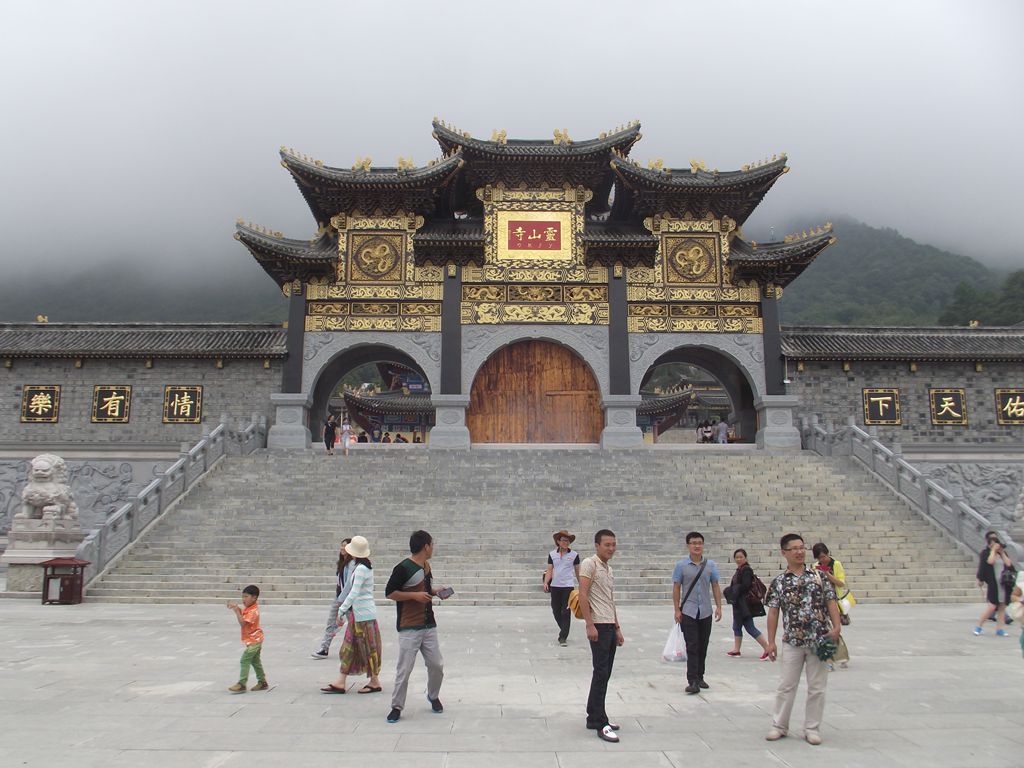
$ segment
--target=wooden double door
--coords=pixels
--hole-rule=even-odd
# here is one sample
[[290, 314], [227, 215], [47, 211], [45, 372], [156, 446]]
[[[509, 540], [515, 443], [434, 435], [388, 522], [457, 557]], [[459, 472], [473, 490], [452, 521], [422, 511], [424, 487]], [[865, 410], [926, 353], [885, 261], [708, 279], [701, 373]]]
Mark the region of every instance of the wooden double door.
[[473, 383], [466, 419], [472, 443], [598, 443], [604, 422], [599, 388], [588, 366], [574, 353], [565, 347], [548, 341], [532, 340], [514, 343], [495, 352], [480, 369]]

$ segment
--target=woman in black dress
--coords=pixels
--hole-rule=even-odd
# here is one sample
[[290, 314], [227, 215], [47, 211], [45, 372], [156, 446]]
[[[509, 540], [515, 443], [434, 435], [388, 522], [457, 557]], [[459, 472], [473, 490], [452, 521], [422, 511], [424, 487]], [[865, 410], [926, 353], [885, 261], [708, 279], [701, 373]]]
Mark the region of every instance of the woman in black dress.
[[324, 424], [323, 438], [327, 451], [327, 455], [334, 455], [334, 447], [336, 436], [337, 424], [335, 420], [335, 416], [331, 413]]
[[1002, 560], [1004, 567], [1012, 567], [1012, 562], [1004, 550], [995, 532], [989, 531], [986, 535], [986, 546], [981, 552], [979, 558], [979, 564], [976, 577], [980, 586], [986, 590], [986, 607], [982, 614], [978, 625], [973, 630], [975, 635], [982, 635], [984, 623], [995, 613], [997, 622], [996, 636], [1006, 636], [1005, 623], [1005, 602], [1000, 598], [999, 587], [995, 572], [995, 562]]

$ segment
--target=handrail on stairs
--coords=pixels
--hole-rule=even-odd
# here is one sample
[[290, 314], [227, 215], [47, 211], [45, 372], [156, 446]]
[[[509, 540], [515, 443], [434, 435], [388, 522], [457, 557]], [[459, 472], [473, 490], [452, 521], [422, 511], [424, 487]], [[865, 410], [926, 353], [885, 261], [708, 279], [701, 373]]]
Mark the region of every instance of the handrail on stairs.
[[985, 531], [996, 530], [1008, 555], [1018, 568], [1024, 563], [1024, 546], [1013, 539], [1008, 530], [998, 528], [996, 524], [935, 481], [926, 477], [922, 472], [901, 456], [899, 448], [890, 448], [879, 441], [873, 427], [866, 431], [856, 425], [854, 417], [849, 417], [845, 426], [832, 430], [820, 424], [816, 415], [800, 417], [800, 425], [803, 447], [822, 456], [849, 456], [865, 468], [886, 487], [906, 502], [919, 514], [945, 532], [971, 554], [976, 555], [985, 546]]
[[99, 528], [92, 531], [77, 548], [76, 557], [90, 561], [85, 570], [85, 580], [87, 584], [104, 571], [114, 558], [130, 544], [155, 520], [163, 514], [227, 454], [247, 455], [266, 445], [267, 426], [265, 417], [254, 413], [249, 424], [238, 430], [231, 430], [228, 415], [222, 415], [219, 425], [211, 431], [205, 426], [203, 435], [197, 443], [190, 447], [183, 442], [179, 459], [157, 476], [131, 500], [112, 513]]

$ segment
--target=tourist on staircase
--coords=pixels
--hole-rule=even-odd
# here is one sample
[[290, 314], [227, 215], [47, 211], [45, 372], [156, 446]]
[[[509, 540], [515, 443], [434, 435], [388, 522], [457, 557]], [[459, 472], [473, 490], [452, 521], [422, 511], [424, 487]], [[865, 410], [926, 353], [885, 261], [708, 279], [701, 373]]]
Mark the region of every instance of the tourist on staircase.
[[349, 448], [352, 436], [351, 425], [348, 418], [344, 418], [341, 425], [341, 440], [343, 455], [348, 457], [349, 453]]
[[570, 546], [576, 537], [564, 529], [552, 535], [557, 547], [549, 553], [547, 567], [543, 577], [543, 590], [550, 593], [552, 611], [559, 630], [557, 641], [560, 646], [566, 646], [572, 620], [572, 616], [568, 604], [569, 596], [575, 586], [579, 576], [580, 560], [578, 553], [571, 550]]
[[715, 622], [720, 621], [722, 616], [722, 595], [719, 583], [719, 574], [716, 563], [703, 557], [705, 539], [701, 533], [691, 532], [685, 535], [689, 556], [677, 562], [673, 572], [673, 602], [676, 623], [680, 624], [686, 643], [687, 665], [687, 679], [686, 694], [696, 694], [711, 687], [705, 680], [706, 657], [712, 628], [712, 615], [711, 600], [713, 591], [715, 607], [713, 613]]
[[339, 628], [338, 618], [339, 614], [338, 608], [347, 596], [351, 586], [351, 575], [355, 565], [352, 561], [352, 557], [347, 553], [346, 547], [352, 539], [346, 538], [341, 541], [336, 568], [336, 595], [329, 610], [324, 634], [317, 650], [311, 654], [314, 659], [326, 659], [329, 655], [330, 646]]
[[[846, 582], [846, 576], [844, 568], [841, 562], [831, 557], [828, 547], [823, 543], [818, 542], [812, 546], [812, 555], [817, 560], [816, 568], [832, 585], [836, 592], [841, 624], [845, 626], [850, 624], [849, 611], [856, 602]], [[839, 663], [841, 668], [847, 668], [850, 660], [848, 649], [844, 639], [841, 635], [837, 639], [837, 649], [833, 660]], [[832, 671], [832, 663], [828, 662], [828, 669]]]
[[351, 587], [338, 609], [337, 622], [342, 623], [347, 615], [347, 625], [340, 653], [340, 671], [338, 677], [321, 690], [326, 693], [346, 694], [347, 676], [351, 674], [367, 674], [369, 682], [357, 692], [362, 695], [382, 691], [379, 679], [382, 646], [374, 599], [374, 581], [368, 540], [361, 536], [354, 536], [344, 549], [355, 565], [351, 579]]
[[743, 629], [761, 646], [763, 653], [760, 658], [763, 661], [768, 659], [767, 642], [754, 622], [755, 616], [764, 616], [763, 592], [758, 600], [750, 600], [751, 590], [756, 578], [752, 568], [748, 563], [746, 551], [741, 548], [734, 551], [733, 558], [736, 564], [736, 569], [725, 595], [733, 608], [733, 622], [734, 648], [726, 654], [731, 657], [741, 656], [742, 635]]
[[978, 569], [976, 576], [979, 585], [986, 590], [986, 606], [977, 625], [973, 630], [975, 635], [981, 635], [983, 631], [983, 625], [994, 613], [997, 621], [996, 636], [1008, 636], [1005, 628], [1006, 606], [1000, 595], [999, 584], [996, 578], [995, 569], [996, 562], [1002, 561], [1004, 569], [1013, 567], [1012, 562], [1002, 546], [995, 531], [987, 531], [986, 536], [986, 545], [980, 552]]

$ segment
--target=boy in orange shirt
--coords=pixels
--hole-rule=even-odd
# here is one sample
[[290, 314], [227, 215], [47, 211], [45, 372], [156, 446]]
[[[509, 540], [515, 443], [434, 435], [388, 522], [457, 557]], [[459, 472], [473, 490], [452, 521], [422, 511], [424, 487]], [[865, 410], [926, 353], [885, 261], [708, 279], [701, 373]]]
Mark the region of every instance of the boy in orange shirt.
[[264, 635], [260, 625], [259, 609], [257, 603], [260, 591], [256, 585], [248, 585], [242, 591], [242, 607], [233, 602], [228, 602], [227, 607], [234, 612], [241, 628], [241, 639], [246, 648], [241, 656], [240, 681], [228, 688], [229, 692], [238, 693], [245, 692], [251, 666], [256, 673], [257, 683], [250, 689], [254, 691], [268, 690], [269, 686], [266, 681], [264, 669], [261, 662], [261, 652]]

